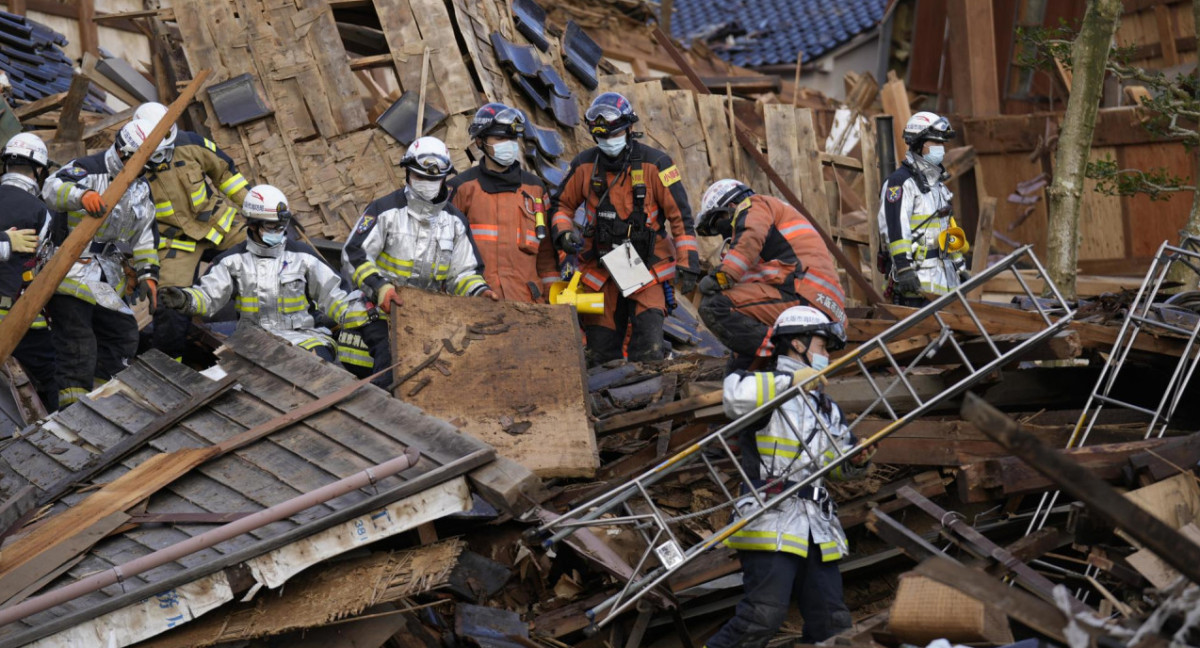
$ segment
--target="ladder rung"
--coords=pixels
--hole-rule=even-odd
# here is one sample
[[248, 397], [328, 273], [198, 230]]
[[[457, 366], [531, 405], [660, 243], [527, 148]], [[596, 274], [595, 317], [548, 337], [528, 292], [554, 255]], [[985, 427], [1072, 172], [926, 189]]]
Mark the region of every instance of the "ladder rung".
[[[1148, 326], [1156, 327], [1182, 335], [1189, 337], [1196, 334], [1196, 329], [1190, 330], [1164, 322], [1153, 320], [1144, 316], [1131, 314], [1130, 319], [1137, 321]], [[1197, 326], [1200, 327], [1200, 320], [1198, 320]]]
[[1158, 412], [1139, 406], [1112, 398], [1104, 395], [1096, 394], [1093, 398], [1109, 404], [1136, 411], [1152, 416], [1158, 416]]

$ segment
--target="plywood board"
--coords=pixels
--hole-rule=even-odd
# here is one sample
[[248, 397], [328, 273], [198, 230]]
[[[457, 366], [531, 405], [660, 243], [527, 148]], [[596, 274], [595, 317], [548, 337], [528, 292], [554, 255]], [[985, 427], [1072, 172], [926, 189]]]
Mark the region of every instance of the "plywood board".
[[[987, 195], [999, 197], [994, 223], [995, 232], [1019, 244], [1033, 244], [1036, 256], [1045, 259], [1046, 241], [1047, 207], [1043, 192], [1038, 192], [1039, 199], [1033, 206], [1033, 213], [1023, 219], [1024, 205], [1009, 202], [1008, 197], [1016, 192], [1018, 183], [1034, 178], [1042, 172], [1040, 163], [1030, 161], [1026, 153], [977, 155], [976, 165], [982, 172]], [[1012, 249], [997, 238], [992, 245], [1000, 252], [1007, 253]]]
[[[586, 387], [581, 335], [573, 310], [568, 307], [447, 296], [411, 289], [400, 289], [403, 306], [392, 311], [394, 359], [398, 361], [397, 376], [402, 376], [439, 351], [437, 361], [397, 388], [396, 396], [435, 416], [446, 419], [470, 435], [493, 446], [500, 455], [521, 463], [540, 477], [591, 477], [599, 463], [595, 438], [587, 418]], [[426, 384], [414, 394], [415, 385]]]
[[[1080, 242], [1078, 256], [1080, 260], [1125, 258], [1125, 233], [1123, 223], [1122, 201], [1120, 197], [1110, 196], [1096, 191], [1097, 181], [1088, 179], [1085, 184], [1079, 224]], [[1118, 147], [1093, 147], [1090, 159], [1094, 162], [1109, 158], [1116, 159]]]
[[[771, 165], [794, 193], [808, 206], [813, 198], [805, 193], [806, 186], [801, 183], [801, 155], [798, 147], [797, 118], [797, 110], [789, 104], [765, 104], [765, 126], [769, 143], [767, 153]], [[784, 200], [784, 194], [772, 184], [770, 191], [773, 196]]]
[[[1152, 257], [1165, 239], [1178, 244], [1178, 233], [1186, 222], [1192, 203], [1192, 195], [1189, 191], [1172, 194], [1167, 200], [1152, 201], [1147, 195], [1138, 195], [1121, 199], [1128, 222], [1128, 254], [1134, 257]], [[1166, 168], [1169, 173], [1182, 177], [1185, 184], [1192, 184], [1194, 156], [1189, 154], [1182, 144], [1172, 142], [1168, 143], [1141, 144], [1120, 147], [1117, 159], [1120, 168], [1148, 169]]]

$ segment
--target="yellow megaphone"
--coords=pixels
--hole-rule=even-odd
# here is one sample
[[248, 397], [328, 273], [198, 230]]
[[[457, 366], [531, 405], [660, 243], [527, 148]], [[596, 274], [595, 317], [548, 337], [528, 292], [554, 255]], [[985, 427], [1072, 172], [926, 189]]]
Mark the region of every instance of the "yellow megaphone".
[[966, 254], [970, 248], [966, 235], [963, 229], [957, 226], [953, 218], [951, 218], [949, 227], [938, 235], [938, 242], [939, 246], [944, 252], [959, 253]]
[[576, 271], [572, 276], [570, 282], [560, 281], [552, 283], [549, 292], [549, 302], [555, 305], [564, 304], [574, 306], [578, 313], [585, 314], [604, 314], [604, 293], [587, 293], [577, 292], [582, 273]]

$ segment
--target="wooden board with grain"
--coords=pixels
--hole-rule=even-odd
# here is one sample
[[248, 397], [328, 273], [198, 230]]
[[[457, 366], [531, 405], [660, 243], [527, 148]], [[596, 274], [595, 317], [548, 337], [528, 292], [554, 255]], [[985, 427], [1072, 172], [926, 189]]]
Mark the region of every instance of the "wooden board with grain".
[[399, 362], [395, 375], [402, 376], [439, 350], [440, 369], [432, 365], [397, 387], [396, 396], [432, 415], [445, 418], [470, 435], [493, 446], [500, 455], [520, 463], [541, 477], [591, 477], [598, 465], [597, 445], [587, 417], [586, 386], [581, 336], [574, 312], [568, 307], [445, 296], [412, 289], [400, 289], [403, 306], [392, 311], [394, 359]]
[[[798, 148], [799, 140], [797, 129], [797, 110], [790, 105], [782, 104], [765, 104], [765, 126], [769, 141], [767, 153], [769, 162], [793, 191], [808, 205], [810, 201], [801, 180], [801, 168], [802, 164], [801, 153]], [[771, 185], [770, 191], [773, 196], [784, 200], [783, 195], [777, 187]]]
[[[1093, 259], [1110, 259], [1125, 258], [1125, 234], [1123, 224], [1122, 201], [1120, 197], [1102, 194], [1096, 190], [1097, 180], [1086, 179], [1084, 188], [1079, 223], [1080, 244], [1077, 257], [1082, 260]], [[1093, 163], [1109, 158], [1116, 159], [1117, 147], [1092, 147], [1090, 159]]]

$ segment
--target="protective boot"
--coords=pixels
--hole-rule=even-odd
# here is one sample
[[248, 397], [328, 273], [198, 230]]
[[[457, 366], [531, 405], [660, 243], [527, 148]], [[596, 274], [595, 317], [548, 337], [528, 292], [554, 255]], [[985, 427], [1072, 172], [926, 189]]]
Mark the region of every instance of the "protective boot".
[[586, 339], [585, 356], [589, 367], [598, 366], [610, 361], [623, 358], [622, 348], [623, 337], [614, 330], [601, 326], [585, 326]]
[[633, 319], [631, 337], [628, 350], [629, 361], [640, 362], [663, 360], [665, 354], [663, 332], [665, 313], [657, 309], [649, 309], [637, 315]]
[[758, 349], [763, 342], [769, 327], [765, 324], [750, 316], [734, 310], [734, 305], [727, 295], [718, 293], [703, 298], [698, 310], [702, 320], [708, 328], [725, 346], [738, 355], [753, 359]]

